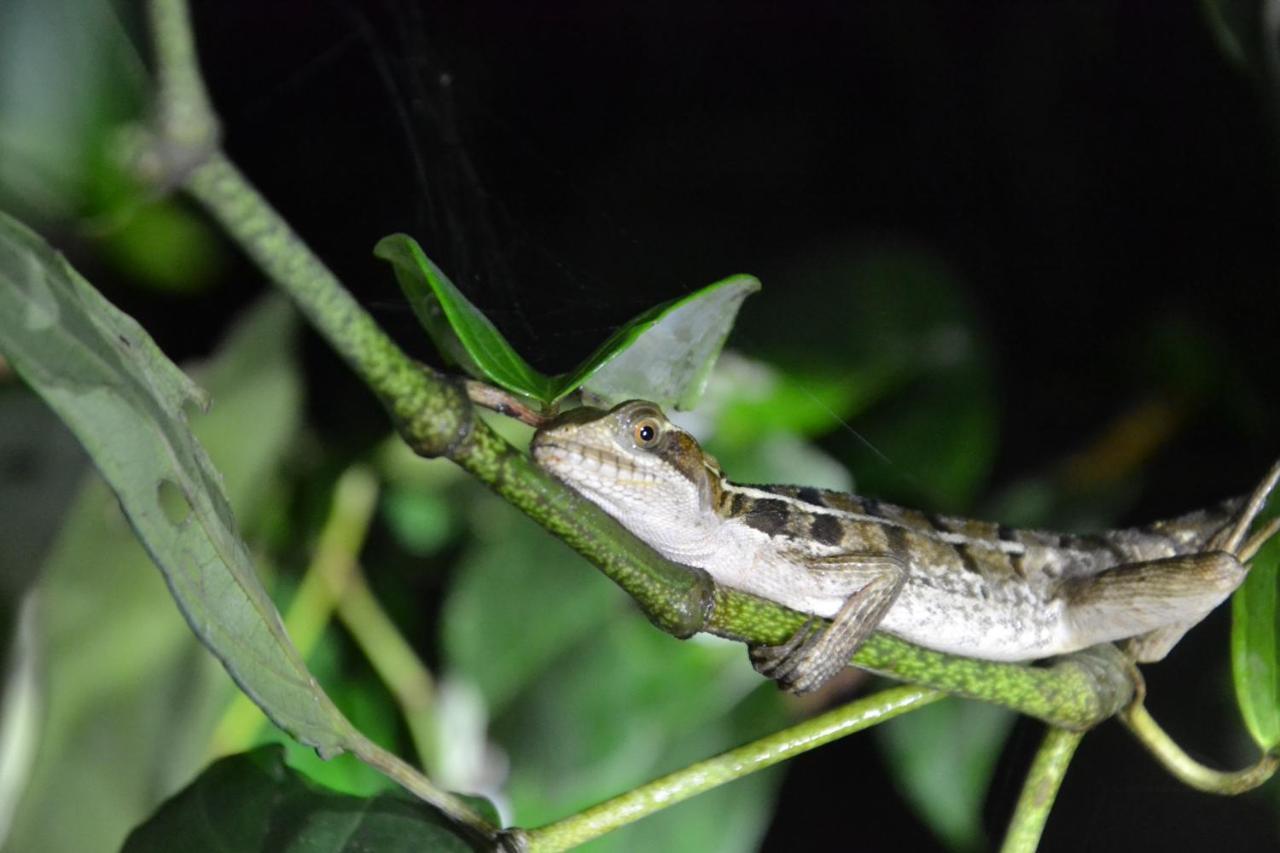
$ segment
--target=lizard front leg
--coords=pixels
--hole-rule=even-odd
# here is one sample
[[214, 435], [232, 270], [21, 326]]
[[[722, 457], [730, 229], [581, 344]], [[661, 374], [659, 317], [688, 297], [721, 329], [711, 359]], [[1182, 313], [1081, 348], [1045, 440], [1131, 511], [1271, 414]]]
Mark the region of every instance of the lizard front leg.
[[907, 567], [898, 557], [879, 554], [848, 554], [808, 561], [807, 571], [822, 573], [824, 585], [849, 591], [843, 604], [828, 624], [817, 617], [810, 618], [785, 644], [771, 646], [753, 646], [750, 650], [751, 661], [758, 672], [776, 681], [784, 689], [800, 694], [815, 690], [849, 664], [851, 656], [879, 624], [907, 581]]

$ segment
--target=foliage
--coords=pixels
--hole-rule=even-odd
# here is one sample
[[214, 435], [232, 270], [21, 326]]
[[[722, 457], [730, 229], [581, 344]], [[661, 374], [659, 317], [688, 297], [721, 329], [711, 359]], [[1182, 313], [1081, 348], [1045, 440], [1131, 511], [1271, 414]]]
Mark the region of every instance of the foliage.
[[[342, 714], [375, 740], [409, 749], [401, 721], [411, 714], [369, 666], [371, 653], [334, 624], [302, 664], [277, 632], [273, 607], [289, 608], [337, 471], [355, 460], [375, 464], [383, 492], [371, 537], [355, 546], [395, 623], [438, 666], [430, 691], [436, 740], [418, 756], [442, 785], [490, 795], [512, 822], [550, 821], [637, 783], [781, 726], [799, 710], [753, 676], [739, 647], [713, 641], [676, 642], [650, 628], [612, 585], [519, 514], [442, 463], [423, 463], [365, 437], [353, 447], [315, 441], [315, 412], [301, 412], [302, 368], [293, 357], [291, 314], [278, 303], [263, 307], [226, 342], [205, 383], [217, 405], [192, 423], [226, 483], [226, 501], [196, 446], [187, 443], [178, 404], [188, 385], [141, 332], [88, 293], [84, 280], [18, 226], [8, 226], [0, 256], [0, 300], [0, 319], [0, 349], [33, 388], [59, 388], [69, 375], [127, 365], [92, 384], [116, 388], [134, 411], [158, 416], [104, 431], [101, 408], [85, 409], [79, 431], [130, 510], [143, 505], [158, 529], [203, 518], [234, 559], [231, 574], [196, 575], [187, 615], [249, 684], [267, 657], [294, 675], [257, 693], [284, 723], [329, 744], [337, 710], [310, 717], [308, 669], [326, 685]], [[556, 377], [535, 370], [408, 237], [397, 235], [378, 244], [435, 344], [461, 369], [552, 407], [579, 389], [605, 400], [641, 394], [684, 406], [707, 389], [688, 421], [736, 478], [851, 487], [855, 465], [862, 489], [933, 508], [964, 511], [984, 492], [995, 455], [1000, 383], [985, 331], [965, 297], [966, 285], [925, 248], [844, 243], [800, 257], [779, 279], [827, 284], [769, 297], [769, 320], [796, 333], [764, 362], [731, 354], [711, 370], [742, 300], [759, 284], [741, 275], [648, 310], [623, 326], [580, 365]], [[114, 849], [123, 833], [200, 767], [230, 686], [187, 633], [101, 484], [90, 484], [75, 503], [40, 572], [40, 631], [48, 644], [48, 716], [37, 724], [38, 749], [13, 831], [11, 849]], [[317, 833], [330, 840], [353, 829], [358, 842], [446, 844], [433, 815], [380, 790], [361, 765], [327, 763], [293, 745], [285, 752], [251, 751], [211, 766], [131, 837], [129, 849], [165, 849], [175, 837], [193, 846], [240, 846], [267, 837], [283, 849]], [[928, 826], [954, 850], [981, 845], [983, 800], [1010, 718], [989, 708], [949, 702], [894, 721], [876, 738], [891, 775]], [[597, 841], [594, 849], [672, 847], [732, 851], [757, 846], [777, 795], [777, 770], [744, 779]], [[1272, 748], [1278, 736], [1274, 545], [1236, 600], [1232, 654], [1239, 704], [1255, 741]], [[205, 230], [181, 206], [163, 201], [98, 251], [150, 281], [191, 283], [182, 266], [218, 268]], [[1103, 497], [1052, 471], [1027, 482], [1018, 523], [1059, 524], [1069, 501], [1089, 506], [1088, 524], [1107, 523], [1131, 495], [1142, 458], [1129, 460]], [[103, 313], [54, 344], [36, 334], [56, 303], [60, 319], [75, 318], [42, 275]], [[232, 507], [278, 604], [257, 589], [225, 505]], [[1, 428], [26, 400], [20, 388], [0, 393]], [[191, 814], [222, 816], [212, 834], [191, 836]], [[143, 353], [132, 365], [109, 334], [120, 328]], [[221, 576], [240, 603], [201, 598]], [[162, 453], [127, 449], [154, 433], [163, 436]], [[655, 384], [643, 377], [656, 352], [669, 358]], [[716, 323], [692, 353], [680, 345], [710, 320]], [[257, 717], [255, 732], [239, 749], [273, 736]], [[137, 202], [128, 188], [117, 186], [114, 209]], [[148, 466], [168, 458], [186, 461], [159, 473]], [[93, 395], [73, 395], [68, 406], [100, 403]], [[184, 483], [178, 501], [163, 482]]]

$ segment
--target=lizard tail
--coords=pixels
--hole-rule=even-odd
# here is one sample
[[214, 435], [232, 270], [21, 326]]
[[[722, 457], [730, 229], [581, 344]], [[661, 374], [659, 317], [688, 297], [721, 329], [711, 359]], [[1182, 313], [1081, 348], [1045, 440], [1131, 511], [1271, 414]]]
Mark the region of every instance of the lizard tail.
[[[1139, 560], [1099, 574], [1088, 584], [1079, 584], [1070, 597], [1073, 625], [1084, 636], [1114, 635], [1108, 639], [1128, 638], [1129, 653], [1139, 662], [1161, 660], [1186, 632], [1229, 596], [1245, 578], [1246, 564], [1268, 540], [1280, 531], [1280, 517], [1271, 518], [1249, 534], [1280, 479], [1280, 463], [1276, 463], [1250, 495], [1128, 532], [1149, 542], [1176, 543], [1177, 556]], [[1170, 622], [1170, 614], [1176, 612], [1182, 617]], [[1131, 544], [1141, 551], [1139, 540]]]
[[1139, 535], [1146, 534], [1175, 543], [1179, 555], [1209, 551], [1224, 551], [1233, 555], [1242, 563], [1248, 562], [1262, 545], [1280, 530], [1280, 522], [1272, 517], [1250, 536], [1249, 532], [1266, 506], [1269, 497], [1280, 481], [1280, 462], [1276, 462], [1251, 494], [1227, 500], [1215, 506], [1151, 524], [1132, 532]]

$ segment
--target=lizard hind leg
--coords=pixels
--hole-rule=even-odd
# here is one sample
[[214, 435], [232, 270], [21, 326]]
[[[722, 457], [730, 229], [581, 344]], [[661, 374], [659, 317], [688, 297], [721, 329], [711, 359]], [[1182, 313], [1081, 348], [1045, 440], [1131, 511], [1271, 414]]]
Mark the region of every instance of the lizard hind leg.
[[[1208, 578], [1203, 591], [1209, 595], [1209, 607], [1190, 620], [1169, 624], [1151, 631], [1131, 637], [1126, 644], [1126, 650], [1136, 662], [1154, 662], [1163, 659], [1190, 629], [1239, 585], [1247, 571], [1247, 564], [1266, 543], [1280, 531], [1280, 516], [1272, 517], [1257, 531], [1245, 538], [1280, 480], [1280, 462], [1277, 462], [1254, 490], [1233, 520], [1208, 543], [1206, 553], [1195, 555], [1199, 570], [1195, 581], [1200, 582]], [[1211, 590], [1226, 589], [1225, 595], [1215, 601]], [[1216, 559], [1210, 552], [1214, 550], [1222, 551]]]
[[1198, 623], [1232, 593], [1246, 577], [1246, 569], [1234, 555], [1220, 551], [1207, 551], [1168, 558], [1124, 564], [1097, 575], [1085, 583], [1070, 584], [1065, 590], [1072, 633], [1080, 647], [1126, 639], [1129, 652], [1138, 662], [1152, 662], [1162, 659], [1191, 627]]

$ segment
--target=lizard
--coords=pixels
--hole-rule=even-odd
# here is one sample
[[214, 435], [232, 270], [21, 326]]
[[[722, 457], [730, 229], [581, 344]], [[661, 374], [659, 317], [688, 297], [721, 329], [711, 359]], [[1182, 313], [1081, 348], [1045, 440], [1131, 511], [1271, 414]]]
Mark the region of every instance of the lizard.
[[796, 694], [815, 690], [848, 665], [855, 650], [877, 629], [922, 646], [957, 655], [999, 661], [1029, 661], [1062, 655], [1098, 644], [1123, 641], [1129, 658], [1138, 663], [1162, 660], [1187, 631], [1227, 598], [1246, 577], [1248, 561], [1280, 527], [1280, 516], [1249, 532], [1280, 477], [1279, 461], [1250, 495], [1171, 519], [1089, 535], [1061, 534], [918, 511], [858, 495], [801, 486], [749, 486], [732, 483], [692, 435], [671, 423], [656, 404], [634, 399], [607, 411], [585, 407], [567, 412], [539, 428], [529, 446], [536, 463], [607, 513], [670, 561], [706, 571], [715, 583], [748, 592], [811, 617], [786, 643], [751, 647], [754, 668]]

